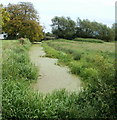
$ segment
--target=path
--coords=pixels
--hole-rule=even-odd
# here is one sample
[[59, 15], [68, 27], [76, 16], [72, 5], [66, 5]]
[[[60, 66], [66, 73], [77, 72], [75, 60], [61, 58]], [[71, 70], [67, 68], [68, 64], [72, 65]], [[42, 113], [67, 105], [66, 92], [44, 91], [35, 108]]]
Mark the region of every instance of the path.
[[42, 46], [38, 44], [34, 44], [31, 49], [29, 53], [30, 53], [30, 57], [33, 64], [34, 63], [38, 68], [39, 66], [39, 74], [42, 75], [38, 78], [37, 83], [36, 83], [32, 86], [37, 90], [43, 93], [47, 93], [51, 92], [56, 89], [59, 89], [64, 88], [69, 91], [79, 91], [80, 89], [81, 83], [77, 76], [75, 76], [69, 73], [69, 71], [67, 67], [61, 67], [57, 65], [56, 66], [57, 60], [58, 59], [49, 58], [45, 57], [41, 57], [45, 55], [45, 51], [44, 53]]

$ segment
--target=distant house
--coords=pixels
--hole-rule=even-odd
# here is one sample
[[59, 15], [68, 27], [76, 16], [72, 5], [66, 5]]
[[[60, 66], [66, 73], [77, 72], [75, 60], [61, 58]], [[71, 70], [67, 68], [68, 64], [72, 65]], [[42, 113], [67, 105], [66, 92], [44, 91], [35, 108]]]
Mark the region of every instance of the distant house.
[[2, 32], [0, 35], [0, 39], [5, 39], [8, 35], [6, 33]]

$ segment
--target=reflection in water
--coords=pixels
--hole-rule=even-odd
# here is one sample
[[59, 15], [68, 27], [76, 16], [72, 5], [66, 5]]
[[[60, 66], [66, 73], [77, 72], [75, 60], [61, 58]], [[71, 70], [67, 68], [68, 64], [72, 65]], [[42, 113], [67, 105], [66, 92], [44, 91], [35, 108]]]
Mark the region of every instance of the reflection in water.
[[33, 84], [34, 89], [35, 89], [43, 93], [49, 93], [53, 91], [54, 90], [62, 89], [64, 88], [69, 91], [77, 91], [77, 93], [80, 89], [81, 85], [81, 83], [78, 77], [69, 73], [69, 69], [66, 67], [61, 67], [57, 65], [56, 66], [57, 60], [58, 59], [49, 58], [45, 57], [41, 57], [45, 55], [45, 52], [44, 52], [42, 47], [38, 44], [34, 44], [36, 45], [33, 45], [30, 51], [30, 56], [32, 63], [33, 63], [37, 66], [39, 67], [39, 74], [41, 75], [37, 81], [37, 83]]

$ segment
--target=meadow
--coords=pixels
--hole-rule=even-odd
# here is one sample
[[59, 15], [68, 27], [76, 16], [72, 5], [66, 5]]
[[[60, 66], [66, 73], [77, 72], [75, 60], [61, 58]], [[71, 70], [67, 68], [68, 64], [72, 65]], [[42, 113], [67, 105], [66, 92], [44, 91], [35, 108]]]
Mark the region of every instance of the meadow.
[[84, 84], [83, 90], [78, 94], [74, 92], [70, 93], [63, 89], [64, 90], [55, 91], [51, 94], [44, 95], [34, 91], [31, 87], [31, 83], [37, 80], [38, 74], [38, 70], [30, 61], [28, 52], [31, 46], [31, 44], [27, 38], [24, 45], [21, 45], [19, 41], [16, 40], [12, 41], [13, 40], [7, 41], [3, 40], [2, 55], [3, 60], [2, 65], [2, 86], [3, 90], [2, 95], [2, 120], [15, 119], [25, 120], [34, 119], [42, 119], [47, 118], [64, 120], [65, 119], [69, 120], [75, 118], [108, 118], [112, 119], [116, 118], [115, 101], [116, 103], [115, 94], [115, 80], [114, 75], [115, 77], [114, 70], [115, 72], [114, 65], [114, 43], [87, 43], [75, 41], [63, 40], [47, 41], [42, 44], [46, 53], [46, 56], [51, 57], [58, 58], [58, 65], [65, 65], [69, 67], [72, 73], [77, 75], [81, 77], [81, 79]]
[[47, 54], [46, 55], [46, 56], [51, 57], [58, 58], [58, 64], [61, 65], [65, 65], [69, 67], [70, 68], [70, 72], [76, 75], [80, 76], [83, 83], [84, 88], [84, 92], [83, 93], [81, 92], [83, 99], [82, 110], [86, 110], [91, 112], [91, 115], [93, 117], [97, 114], [99, 115], [96, 117], [100, 117], [100, 116], [105, 118], [111, 116], [116, 116], [115, 107], [115, 82], [116, 84], [115, 75], [115, 66], [114, 68], [115, 62], [115, 44], [113, 43], [104, 42], [100, 43], [96, 43], [89, 41], [87, 42], [67, 40], [63, 39], [59, 39], [59, 40], [50, 41], [46, 41], [45, 45], [43, 45]]
[[[47, 41], [45, 45], [46, 56], [50, 57], [54, 57], [59, 59], [59, 60], [58, 64], [62, 65], [66, 65], [70, 68], [72, 73], [77, 75], [81, 76], [81, 78], [85, 83], [89, 83], [87, 82], [84, 81], [89, 81], [90, 82], [91, 77], [95, 77], [93, 78], [98, 79], [97, 77], [99, 77], [100, 78], [102, 76], [101, 73], [107, 72], [106, 69], [107, 68], [111, 67], [111, 69], [114, 75], [115, 54], [115, 44], [113, 43], [96, 43], [73, 41], [61, 39], [59, 40], [51, 41]], [[106, 73], [105, 76], [106, 78], [109, 73]]]

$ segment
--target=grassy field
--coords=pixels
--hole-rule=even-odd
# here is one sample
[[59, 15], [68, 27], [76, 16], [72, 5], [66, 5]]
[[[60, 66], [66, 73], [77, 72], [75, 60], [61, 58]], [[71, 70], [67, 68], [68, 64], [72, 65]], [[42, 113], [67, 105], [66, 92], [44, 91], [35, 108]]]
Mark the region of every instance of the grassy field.
[[[103, 69], [101, 68], [104, 67], [105, 67], [107, 63], [107, 67], [111, 65], [114, 70], [115, 56], [115, 44], [113, 43], [95, 43], [74, 41], [60, 39], [60, 40], [51, 41], [47, 41], [46, 43], [48, 46], [45, 45], [45, 50], [47, 54], [47, 56], [52, 57], [60, 58], [59, 59], [59, 63], [61, 63], [63, 65], [67, 65], [71, 68], [71, 72], [75, 74], [79, 75], [83, 77], [85, 75], [82, 75], [85, 70], [90, 69], [87, 71], [95, 71], [94, 76], [96, 76], [95, 74], [101, 73]], [[50, 50], [49, 48], [50, 46]], [[100, 64], [100, 68], [99, 66]]]
[[[89, 46], [89, 51], [88, 56], [85, 52], [88, 48], [83, 47], [85, 48], [79, 49], [81, 44], [73, 41], [60, 40], [62, 41], [49, 41], [43, 44], [44, 48], [46, 52], [48, 57], [55, 57], [59, 59], [59, 65], [66, 65], [70, 67], [72, 73], [81, 76], [83, 82], [86, 83], [83, 90], [79, 94], [73, 93], [69, 93], [64, 90], [56, 91], [51, 94], [48, 94], [45, 96], [39, 93], [33, 91], [30, 86], [30, 83], [36, 80], [38, 76], [37, 68], [31, 63], [28, 54], [29, 49], [31, 45], [27, 39], [25, 43], [26, 44], [22, 45], [17, 41], [3, 41], [3, 47], [2, 78], [3, 76], [2, 84], [3, 88], [2, 97], [2, 116], [3, 120], [14, 119], [26, 120], [33, 119], [43, 119], [47, 118], [65, 120], [63, 119], [84, 118], [108, 118], [112, 119], [116, 118], [115, 103], [116, 99], [115, 98], [115, 88], [114, 69], [112, 60], [114, 60], [113, 55], [113, 51], [109, 49], [101, 47], [100, 49], [104, 49], [104, 53], [101, 53], [95, 56], [94, 57], [95, 53], [98, 53], [98, 49], [92, 48], [91, 49], [95, 49], [95, 52], [90, 53], [90, 45]], [[103, 56], [103, 55], [107, 49], [109, 50], [107, 56]], [[103, 43], [100, 45], [107, 45], [111, 46], [112, 44]], [[98, 46], [100, 43], [94, 44]], [[70, 47], [74, 45], [76, 47]], [[79, 45], [79, 47], [76, 46]], [[80, 43], [83, 44], [85, 43]]]
[[101, 55], [110, 59], [112, 58], [114, 61], [115, 57], [115, 44], [113, 43], [107, 43], [109, 42], [102, 43], [98, 43], [82, 42], [78, 41], [77, 43], [77, 41], [63, 40], [60, 39], [60, 40], [51, 41], [47, 42], [49, 46], [53, 46], [52, 47], [57, 49], [55, 50], [60, 50], [67, 53], [72, 54], [79, 54], [83, 56], [90, 55]]
[[[115, 75], [115, 66], [114, 68], [115, 60], [115, 44], [113, 43], [97, 43], [83, 42], [75, 41], [65, 40], [61, 39], [63, 40], [48, 41], [45, 43], [44, 48], [45, 48], [46, 56], [51, 57], [58, 58], [58, 64], [61, 65], [68, 65], [72, 73], [77, 75], [80, 76], [84, 84], [84, 94], [83, 92], [81, 96], [87, 101], [82, 100], [84, 101], [82, 105], [82, 110], [87, 111], [87, 110], [91, 112], [92, 116], [97, 114], [102, 117], [116, 116], [115, 109], [115, 82], [116, 84]], [[84, 116], [87, 116], [84, 112]]]

